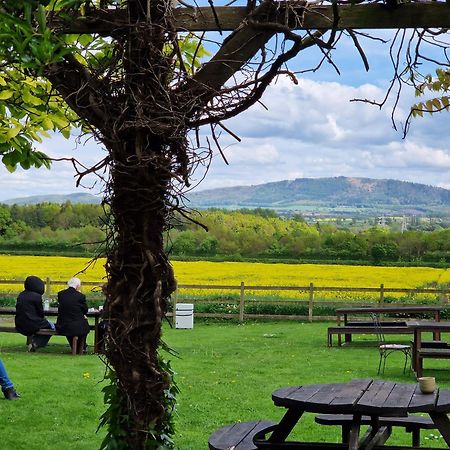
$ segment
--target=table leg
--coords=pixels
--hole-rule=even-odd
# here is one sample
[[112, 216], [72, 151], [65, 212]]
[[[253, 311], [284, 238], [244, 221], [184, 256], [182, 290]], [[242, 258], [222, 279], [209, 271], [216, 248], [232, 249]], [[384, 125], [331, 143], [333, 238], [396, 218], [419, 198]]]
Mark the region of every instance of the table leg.
[[301, 417], [304, 411], [299, 409], [289, 408], [268, 440], [270, 442], [284, 442], [298, 421]]
[[94, 353], [97, 354], [98, 352], [98, 335], [99, 317], [97, 316], [95, 316], [94, 329]]
[[359, 439], [361, 420], [361, 414], [355, 414], [353, 417], [353, 421], [350, 428], [349, 439], [349, 447], [348, 445], [349, 450], [358, 450], [359, 448]]
[[[433, 332], [433, 339], [436, 340], [440, 340], [441, 338], [441, 332], [438, 330]], [[440, 321], [440, 311], [436, 311], [435, 314], [435, 321], [438, 322]]]
[[421, 371], [422, 373], [421, 366], [422, 360], [419, 359], [419, 351], [421, 347], [421, 331], [419, 328], [415, 328], [414, 331], [413, 356], [412, 354], [413, 368], [413, 370], [416, 372], [417, 376], [421, 376]]
[[430, 412], [429, 414], [434, 423], [438, 429], [449, 448], [450, 448], [450, 420], [446, 413], [442, 413]]
[[390, 436], [392, 432], [392, 426], [381, 426], [380, 421], [378, 416], [371, 416], [371, 423], [369, 428], [363, 438], [359, 442], [359, 449], [372, 450], [376, 446], [382, 446], [387, 441]]

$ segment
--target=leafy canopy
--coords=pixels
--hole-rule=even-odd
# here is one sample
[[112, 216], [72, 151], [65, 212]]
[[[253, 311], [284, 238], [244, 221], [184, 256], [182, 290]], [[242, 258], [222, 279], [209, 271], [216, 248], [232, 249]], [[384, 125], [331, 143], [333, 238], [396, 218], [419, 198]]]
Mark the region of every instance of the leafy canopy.
[[[431, 93], [432, 97], [426, 101], [415, 104], [412, 108], [411, 113], [413, 117], [423, 117], [424, 113], [432, 114], [436, 112], [449, 111], [450, 105], [450, 99], [449, 95], [450, 87], [450, 71], [440, 68], [436, 70], [436, 76], [434, 79], [431, 75], [427, 75], [424, 82], [417, 86], [416, 91], [416, 96], [421, 97], [427, 93]], [[437, 92], [441, 95], [432, 95]]]
[[[65, 138], [69, 138], [73, 128], [79, 128], [85, 131], [92, 130], [90, 124], [83, 122], [52, 87], [45, 77], [46, 71], [50, 69], [52, 64], [59, 62], [70, 55], [99, 78], [114, 82], [111, 78], [111, 63], [114, 59], [114, 45], [111, 40], [95, 34], [64, 34], [54, 31], [48, 24], [50, 16], [55, 13], [66, 21], [77, 15], [84, 15], [89, 5], [99, 6], [101, 1], [65, 0], [18, 0], [13, 2], [1, 2], [0, 11], [0, 157], [9, 171], [13, 172], [19, 164], [24, 169], [44, 166], [50, 169], [51, 161], [46, 154], [33, 148], [35, 142], [41, 143], [43, 137], [49, 137], [51, 132], [60, 132]], [[199, 45], [196, 35], [188, 33], [178, 41], [184, 66], [191, 72], [200, 66], [199, 58], [210, 55], [204, 47]], [[167, 55], [175, 54], [174, 49], [169, 44], [165, 50]], [[117, 6], [124, 2], [109, 0], [108, 4]], [[120, 74], [120, 63], [117, 63], [117, 73]]]
[[64, 37], [60, 37], [53, 33], [47, 25], [47, 16], [49, 10], [68, 2], [25, 0], [20, 0], [13, 2], [6, 2], [0, 10], [0, 154], [3, 162], [9, 171], [14, 171], [18, 164], [25, 169], [44, 166], [50, 168], [51, 161], [44, 153], [35, 149], [33, 143], [42, 141], [42, 137], [50, 137], [49, 132], [59, 132], [68, 139], [73, 124], [77, 124], [77, 118], [57, 93], [53, 92], [51, 84], [43, 77], [44, 71], [52, 62], [60, 60], [73, 49], [66, 44]]

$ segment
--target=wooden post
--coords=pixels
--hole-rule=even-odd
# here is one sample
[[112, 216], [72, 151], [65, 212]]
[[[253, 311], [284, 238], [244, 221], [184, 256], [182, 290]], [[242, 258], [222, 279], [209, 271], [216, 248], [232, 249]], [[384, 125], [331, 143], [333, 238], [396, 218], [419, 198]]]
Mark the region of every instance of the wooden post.
[[50, 277], [47, 277], [46, 280], [45, 289], [45, 293], [47, 297], [50, 297], [51, 293], [51, 281]]
[[380, 284], [380, 291], [379, 306], [384, 306], [384, 283]]
[[313, 311], [314, 293], [314, 283], [311, 282], [310, 284], [309, 293], [309, 299], [308, 312], [309, 322], [312, 322], [313, 320]]
[[[449, 298], [448, 296], [448, 292], [444, 292], [444, 290], [441, 294], [440, 303], [443, 305], [447, 305], [448, 303]], [[450, 284], [448, 284], [447, 287], [447, 289], [450, 289]]]
[[176, 324], [176, 310], [178, 294], [178, 284], [176, 279], [175, 281], [175, 289], [171, 296], [172, 302], [172, 321], [174, 328]]
[[245, 286], [243, 281], [242, 280], [240, 287], [240, 302], [239, 317], [239, 321], [243, 323], [244, 317], [245, 297]]

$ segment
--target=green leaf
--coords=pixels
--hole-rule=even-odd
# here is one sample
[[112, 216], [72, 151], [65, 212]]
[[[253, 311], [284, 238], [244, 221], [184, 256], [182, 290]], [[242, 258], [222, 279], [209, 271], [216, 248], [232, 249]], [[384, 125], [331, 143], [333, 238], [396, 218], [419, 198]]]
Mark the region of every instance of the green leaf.
[[39, 98], [31, 94], [30, 92], [26, 91], [25, 91], [22, 98], [25, 102], [33, 105], [36, 106], [43, 104], [43, 101]]
[[14, 95], [14, 91], [10, 90], [2, 90], [4, 91], [0, 91], [0, 100], [6, 100], [10, 98]]
[[[22, 159], [22, 155], [19, 151], [15, 150], [3, 156], [2, 161], [5, 165], [11, 167], [9, 168], [14, 168], [14, 171], [17, 165]], [[8, 170], [12, 171], [9, 169], [8, 169]]]
[[44, 130], [48, 130], [53, 129], [53, 123], [49, 117], [45, 117], [42, 121], [41, 123]]
[[442, 109], [441, 108], [441, 103], [439, 99], [435, 98], [433, 100], [432, 98], [432, 103], [436, 110]]
[[71, 134], [70, 133], [70, 129], [68, 128], [63, 128], [61, 129], [60, 130], [60, 131], [64, 138], [69, 139]]
[[79, 36], [78, 41], [81, 45], [86, 46], [88, 46], [93, 40], [94, 39], [92, 35], [87, 34], [83, 34]]
[[8, 139], [11, 139], [15, 137], [21, 132], [22, 128], [23, 127], [17, 126], [14, 128], [9, 128], [6, 134]]

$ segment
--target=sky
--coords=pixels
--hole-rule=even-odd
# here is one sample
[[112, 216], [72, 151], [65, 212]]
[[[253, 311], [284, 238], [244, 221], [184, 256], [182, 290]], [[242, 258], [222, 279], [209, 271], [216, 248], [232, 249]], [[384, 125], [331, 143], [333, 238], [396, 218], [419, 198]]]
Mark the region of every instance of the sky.
[[[398, 130], [393, 129], [390, 104], [381, 110], [375, 106], [350, 100], [357, 98], [380, 100], [384, 97], [393, 73], [389, 57], [389, 44], [383, 45], [375, 41], [362, 41], [371, 69], [366, 72], [357, 51], [349, 39], [342, 39], [337, 46], [332, 58], [340, 69], [340, 76], [328, 62], [316, 72], [299, 74], [297, 86], [285, 77], [280, 77], [267, 91], [263, 99], [264, 107], [257, 105], [239, 116], [226, 122], [226, 126], [242, 139], [240, 143], [228, 136], [223, 137], [222, 143], [228, 166], [217, 151], [205, 179], [195, 187], [196, 191], [228, 186], [249, 185], [299, 178], [313, 178], [341, 176], [399, 180], [426, 184], [450, 189], [450, 149], [448, 143], [448, 112], [414, 120], [407, 137], [403, 138], [402, 125], [415, 99], [412, 91], [402, 93], [396, 115]], [[51, 170], [42, 169], [18, 170], [11, 174], [0, 165], [0, 200], [43, 194], [86, 192], [98, 195], [101, 189], [97, 184], [92, 190], [88, 179], [83, 187], [75, 187], [74, 169], [69, 162], [54, 162]], [[91, 139], [80, 143], [56, 135], [51, 139], [47, 139], [36, 147], [54, 158], [74, 156], [88, 167], [104, 157], [106, 151]], [[298, 56], [293, 65], [293, 69], [299, 71], [315, 66], [318, 54], [312, 51]], [[204, 172], [198, 171], [194, 177], [194, 182], [203, 179]], [[388, 31], [376, 33], [386, 39], [392, 36]]]

